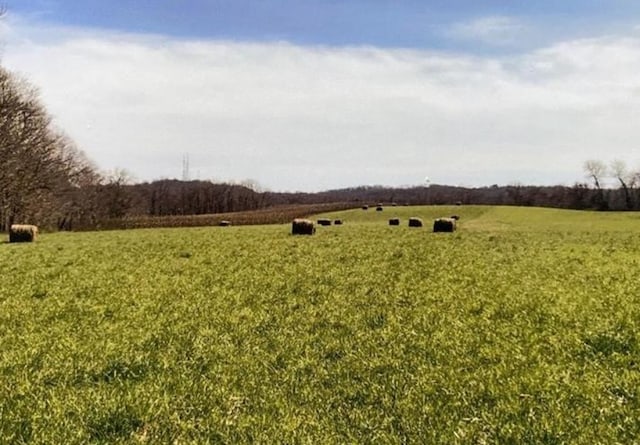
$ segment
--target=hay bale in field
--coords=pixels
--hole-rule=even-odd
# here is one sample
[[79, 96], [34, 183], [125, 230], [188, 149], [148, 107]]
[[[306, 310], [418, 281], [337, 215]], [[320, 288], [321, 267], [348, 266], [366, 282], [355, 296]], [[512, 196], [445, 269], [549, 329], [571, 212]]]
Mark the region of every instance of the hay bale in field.
[[393, 202], [392, 201], [391, 206], [396, 207], [397, 205], [397, 203]]
[[456, 220], [451, 218], [439, 218], [434, 221], [433, 232], [442, 232], [451, 233], [456, 230]]
[[341, 219], [337, 219], [334, 221], [334, 225], [343, 225], [343, 221]]
[[383, 206], [377, 206], [376, 209], [376, 211], [383, 211]]
[[388, 223], [389, 223], [390, 226], [399, 226], [400, 224], [400, 219], [398, 218], [391, 218]]
[[311, 221], [307, 219], [294, 219], [292, 223], [292, 235], [312, 235], [316, 232], [315, 224]]
[[321, 226], [329, 226], [331, 225], [331, 221], [332, 220], [323, 218], [317, 220], [317, 224]]
[[227, 227], [231, 225], [231, 222], [227, 220], [223, 220], [219, 222], [219, 226], [222, 227]]
[[362, 208], [362, 210], [368, 210], [369, 208], [369, 206], [367, 205], [363, 205]]
[[453, 215], [449, 218], [456, 220], [457, 222], [460, 218], [460, 216], [456, 215]]
[[461, 206], [462, 205], [462, 201], [458, 201], [454, 204], [457, 206]]
[[423, 227], [423, 222], [421, 218], [415, 217], [410, 217], [408, 223], [409, 227]]
[[11, 225], [9, 233], [9, 243], [28, 242], [32, 242], [36, 240], [38, 233], [38, 228], [34, 225], [29, 225], [15, 224]]

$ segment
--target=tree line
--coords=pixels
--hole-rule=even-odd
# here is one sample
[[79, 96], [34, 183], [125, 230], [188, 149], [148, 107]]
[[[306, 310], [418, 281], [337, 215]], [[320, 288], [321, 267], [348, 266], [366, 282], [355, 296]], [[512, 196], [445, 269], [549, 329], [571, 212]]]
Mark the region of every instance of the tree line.
[[15, 222], [31, 221], [51, 225], [64, 216], [80, 213], [87, 204], [89, 186], [98, 184], [99, 178], [94, 167], [82, 152], [60, 131], [54, 128], [50, 117], [40, 102], [36, 90], [26, 82], [14, 76], [4, 68], [0, 67], [0, 156], [2, 160], [0, 164], [0, 228], [5, 230]]
[[[633, 170], [628, 168], [626, 162], [618, 159], [613, 161], [608, 165], [602, 161], [593, 159], [585, 161], [584, 166], [585, 173], [592, 182], [595, 189], [595, 198], [594, 206], [599, 210], [607, 210], [611, 209], [620, 210], [634, 210], [638, 209], [639, 203], [640, 170]], [[607, 179], [612, 179], [618, 184], [619, 188], [617, 192], [613, 193], [603, 186], [602, 182]]]
[[[380, 202], [402, 204], [476, 204], [537, 206], [578, 209], [613, 210], [640, 210], [640, 172], [629, 170], [623, 161], [617, 160], [608, 165], [599, 160], [589, 160], [583, 165], [588, 182], [567, 186], [529, 186], [518, 184], [472, 188], [438, 185], [398, 188], [366, 186], [312, 193], [278, 193], [258, 190], [250, 184], [245, 185], [168, 179], [132, 184], [124, 170], [104, 175], [65, 134], [54, 126], [35, 89], [31, 85], [0, 66], [0, 230], [6, 231], [12, 223], [33, 223], [49, 229], [68, 230], [100, 227], [102, 222], [121, 218], [145, 216], [198, 215], [256, 210], [281, 205], [340, 203], [351, 203], [355, 206]], [[606, 179], [615, 179], [617, 187], [613, 188], [604, 186]]]

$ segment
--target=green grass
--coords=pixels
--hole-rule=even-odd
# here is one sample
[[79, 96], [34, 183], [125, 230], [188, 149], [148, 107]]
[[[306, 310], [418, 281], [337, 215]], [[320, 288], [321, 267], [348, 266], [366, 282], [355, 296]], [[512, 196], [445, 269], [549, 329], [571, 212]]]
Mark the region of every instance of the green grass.
[[[640, 432], [640, 284], [640, 215], [512, 208], [466, 207], [388, 207], [382, 212], [354, 210], [325, 215], [345, 219], [345, 226], [320, 227], [314, 237], [292, 237], [287, 226], [136, 230], [117, 232], [45, 234], [34, 244], [0, 246], [0, 443], [502, 443], [637, 443]], [[430, 234], [431, 218], [460, 214], [460, 230], [454, 234]], [[413, 230], [405, 225], [409, 216], [423, 217], [427, 227]], [[387, 227], [386, 220], [394, 215], [403, 219], [400, 227]]]

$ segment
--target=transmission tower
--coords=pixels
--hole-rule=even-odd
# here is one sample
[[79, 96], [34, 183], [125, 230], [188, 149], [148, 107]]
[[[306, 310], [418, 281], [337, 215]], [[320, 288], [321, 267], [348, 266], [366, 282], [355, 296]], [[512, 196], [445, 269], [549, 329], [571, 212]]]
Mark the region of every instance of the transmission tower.
[[189, 161], [189, 157], [188, 153], [183, 155], [183, 163], [182, 180], [185, 181], [189, 181], [190, 179]]

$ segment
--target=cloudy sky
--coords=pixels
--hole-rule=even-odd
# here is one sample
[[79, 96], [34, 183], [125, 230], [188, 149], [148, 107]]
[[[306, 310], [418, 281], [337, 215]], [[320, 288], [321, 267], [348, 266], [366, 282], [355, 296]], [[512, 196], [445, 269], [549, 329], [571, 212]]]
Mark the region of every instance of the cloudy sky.
[[528, 184], [571, 184], [585, 179], [581, 168], [586, 159], [623, 160], [632, 168], [640, 165], [640, 2], [634, 0], [248, 0], [8, 0], [9, 13], [0, 24], [1, 63], [39, 87], [42, 100], [58, 126], [68, 133], [103, 171], [124, 167], [139, 181], [182, 176], [182, 156], [189, 154], [191, 178], [233, 181], [253, 180], [268, 189], [312, 191], [358, 185], [415, 185], [429, 177], [432, 183], [474, 186], [520, 182]]

